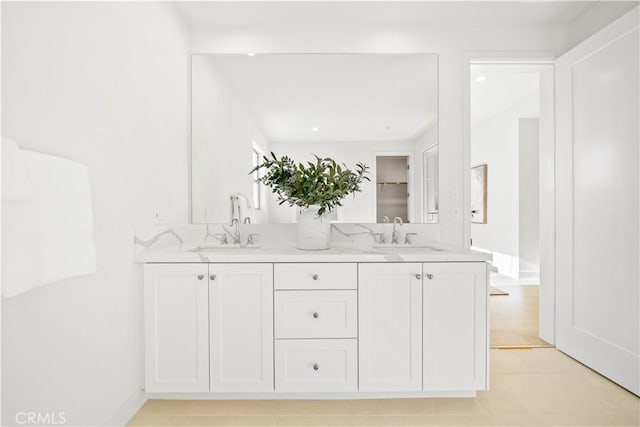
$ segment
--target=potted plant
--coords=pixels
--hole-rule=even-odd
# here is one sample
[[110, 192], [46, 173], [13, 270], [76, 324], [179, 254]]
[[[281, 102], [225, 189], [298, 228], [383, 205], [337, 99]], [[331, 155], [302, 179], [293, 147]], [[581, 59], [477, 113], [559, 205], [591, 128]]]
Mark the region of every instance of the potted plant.
[[342, 200], [350, 194], [361, 191], [360, 184], [365, 180], [370, 181], [367, 175], [369, 167], [361, 163], [357, 163], [354, 171], [350, 170], [345, 164], [341, 165], [331, 158], [322, 158], [314, 155], [316, 162], [302, 162], [297, 164], [290, 158], [286, 156], [278, 157], [272, 152], [271, 157], [263, 156], [263, 161], [249, 173], [265, 168], [265, 172], [258, 180], [270, 188], [276, 195], [280, 205], [286, 203], [297, 208], [298, 238], [298, 248], [311, 250], [328, 249], [330, 241], [330, 222], [325, 216], [341, 205]]

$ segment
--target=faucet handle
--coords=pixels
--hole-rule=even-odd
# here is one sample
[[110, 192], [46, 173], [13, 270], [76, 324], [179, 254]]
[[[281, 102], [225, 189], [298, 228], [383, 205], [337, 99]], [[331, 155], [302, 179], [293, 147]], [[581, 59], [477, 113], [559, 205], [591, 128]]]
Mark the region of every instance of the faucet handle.
[[413, 236], [417, 236], [418, 233], [412, 232], [407, 232], [409, 233], [405, 233], [405, 238], [404, 243], [407, 244], [411, 244], [412, 242], [410, 237]]
[[383, 215], [383, 223], [389, 223], [390, 221], [389, 217], [385, 215], [384, 217]]
[[245, 224], [250, 224], [251, 222], [251, 218], [247, 216], [248, 217], [244, 217], [243, 222]]
[[218, 233], [220, 234], [215, 234], [214, 236], [218, 241], [219, 243], [224, 244], [228, 244], [228, 242], [227, 235], [223, 233]]
[[382, 244], [386, 243], [385, 234], [383, 233], [374, 233], [373, 236], [374, 242], [378, 244]]
[[255, 244], [255, 240], [254, 239], [255, 237], [261, 235], [258, 233], [250, 233], [247, 235], [247, 239], [246, 244], [249, 245]]

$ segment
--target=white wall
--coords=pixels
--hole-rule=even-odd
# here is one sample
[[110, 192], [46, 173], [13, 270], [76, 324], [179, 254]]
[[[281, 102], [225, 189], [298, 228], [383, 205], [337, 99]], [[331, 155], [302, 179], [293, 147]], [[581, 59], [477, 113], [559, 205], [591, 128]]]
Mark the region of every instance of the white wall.
[[207, 30], [191, 33], [191, 51], [201, 53], [277, 52], [298, 53], [438, 53], [439, 81], [438, 89], [439, 97], [440, 200], [440, 233], [442, 241], [460, 245], [468, 244], [464, 239], [464, 211], [465, 171], [468, 166], [464, 146], [464, 83], [466, 78], [464, 63], [465, 53], [472, 52], [536, 52], [546, 51], [552, 54], [564, 46], [558, 40], [559, 33], [555, 27], [486, 27], [481, 26], [457, 28], [415, 24], [393, 25], [379, 22], [367, 24], [362, 21], [346, 24], [319, 21], [306, 23], [288, 21], [250, 26], [239, 25], [213, 26]]
[[518, 223], [519, 235], [518, 249], [519, 263], [519, 277], [537, 279], [539, 274], [540, 254], [540, 197], [539, 174], [540, 169], [539, 160], [539, 151], [540, 147], [539, 140], [539, 120], [530, 118], [519, 119], [519, 172], [519, 213]]
[[[362, 192], [356, 193], [355, 197], [349, 196], [343, 201], [343, 208], [340, 209], [339, 221], [346, 222], [375, 223], [375, 153], [392, 152], [413, 152], [413, 143], [409, 141], [401, 142], [392, 141], [388, 142], [318, 142], [303, 143], [271, 142], [271, 149], [277, 156], [286, 155], [297, 161], [313, 161], [312, 153], [322, 157], [331, 157], [340, 163], [344, 163], [352, 170], [357, 162], [362, 162], [370, 167], [370, 182], [364, 182], [361, 186]], [[279, 206], [272, 196], [270, 210], [270, 221], [279, 223], [292, 221], [291, 209], [287, 205]]]
[[141, 402], [143, 352], [141, 286], [143, 269], [133, 263], [133, 227], [152, 224], [156, 210], [169, 222], [185, 223], [188, 219], [188, 65], [184, 31], [168, 3], [2, 3], [2, 132], [27, 148], [70, 158], [88, 165], [92, 188], [98, 273], [66, 280], [3, 301], [2, 324], [2, 387], [3, 425], [14, 425], [16, 411], [66, 412], [67, 425], [104, 425], [118, 421]]
[[[242, 103], [216, 62], [215, 58], [207, 55], [193, 55], [192, 60], [192, 137], [192, 188], [193, 202], [192, 220], [196, 223], [206, 222], [225, 223], [230, 222], [230, 195], [234, 193], [243, 193], [252, 201], [252, 178], [249, 172], [252, 168], [252, 140], [267, 154], [270, 146], [262, 131], [248, 109]], [[255, 212], [260, 215], [262, 220], [268, 218], [268, 212]]]
[[507, 109], [472, 127], [471, 132], [471, 165], [488, 164], [487, 207], [487, 224], [471, 223], [471, 234], [474, 246], [494, 252], [494, 264], [501, 274], [505, 274], [515, 278], [519, 277], [519, 169], [519, 120], [524, 117], [537, 116], [539, 99], [537, 92], [517, 102]]

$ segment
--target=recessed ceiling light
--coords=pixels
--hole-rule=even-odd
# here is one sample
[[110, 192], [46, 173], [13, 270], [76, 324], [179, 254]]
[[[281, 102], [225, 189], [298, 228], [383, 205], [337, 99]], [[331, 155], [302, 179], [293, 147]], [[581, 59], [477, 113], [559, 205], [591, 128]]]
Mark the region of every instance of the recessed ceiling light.
[[387, 125], [385, 128], [386, 130], [390, 130], [391, 128], [391, 127]]
[[481, 83], [487, 80], [487, 76], [483, 75], [479, 75], [474, 79], [475, 81], [476, 82]]
[[310, 129], [314, 132], [318, 132], [319, 130], [319, 128], [317, 127], [313, 127]]
[[255, 56], [255, 53], [251, 52], [246, 54], [251, 57]]

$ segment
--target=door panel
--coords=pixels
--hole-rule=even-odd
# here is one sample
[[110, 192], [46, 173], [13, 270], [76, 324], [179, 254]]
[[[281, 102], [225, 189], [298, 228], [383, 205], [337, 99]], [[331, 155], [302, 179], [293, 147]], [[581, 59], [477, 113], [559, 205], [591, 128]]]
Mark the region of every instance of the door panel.
[[145, 388], [147, 392], [209, 392], [208, 300], [207, 264], [146, 264], [145, 269], [144, 297], [145, 301], [145, 343], [146, 373]]
[[211, 391], [250, 392], [273, 391], [273, 281], [272, 264], [209, 264], [210, 284], [210, 324], [211, 336], [210, 349]]
[[421, 264], [359, 264], [359, 271], [359, 391], [401, 391], [422, 390], [422, 282], [420, 276], [422, 269]]
[[636, 8], [560, 58], [557, 62], [557, 225], [557, 347], [563, 351], [635, 393], [640, 394], [639, 265], [639, 137], [639, 49], [638, 12]]
[[486, 263], [424, 263], [423, 267], [424, 275], [423, 306], [423, 390], [454, 390], [487, 389], [486, 371], [487, 361], [487, 267]]

